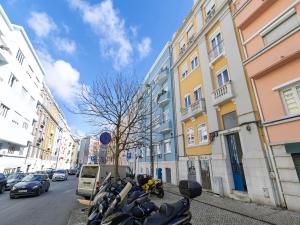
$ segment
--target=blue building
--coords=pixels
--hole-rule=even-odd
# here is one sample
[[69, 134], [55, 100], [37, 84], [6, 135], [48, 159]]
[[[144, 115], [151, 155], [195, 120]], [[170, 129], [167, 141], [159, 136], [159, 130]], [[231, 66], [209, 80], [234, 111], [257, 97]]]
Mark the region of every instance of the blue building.
[[[154, 173], [156, 178], [161, 178], [164, 182], [177, 184], [177, 159], [176, 142], [177, 138], [176, 131], [174, 102], [173, 91], [173, 77], [171, 73], [172, 53], [171, 43], [167, 43], [144, 79], [141, 86], [141, 92], [147, 92], [142, 103], [150, 110], [149, 104], [152, 104], [152, 139], [154, 159]], [[150, 174], [150, 133], [148, 128], [144, 138], [144, 147], [141, 147], [135, 155], [140, 157], [135, 157], [136, 163], [136, 173], [145, 173]], [[150, 122], [150, 113], [145, 116], [145, 120], [141, 126], [149, 126]], [[150, 97], [152, 93], [152, 101]]]

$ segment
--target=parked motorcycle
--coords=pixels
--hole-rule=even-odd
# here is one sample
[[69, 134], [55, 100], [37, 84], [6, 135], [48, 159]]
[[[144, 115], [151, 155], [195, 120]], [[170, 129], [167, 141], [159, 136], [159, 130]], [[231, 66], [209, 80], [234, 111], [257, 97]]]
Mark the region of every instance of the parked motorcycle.
[[122, 205], [122, 202], [130, 189], [129, 187], [124, 188], [120, 194], [120, 196], [115, 199], [113, 204], [109, 208], [101, 224], [104, 225], [189, 225], [192, 217], [190, 210], [190, 199], [200, 196], [202, 192], [202, 188], [200, 184], [195, 181], [182, 180], [179, 184], [179, 190], [183, 197], [184, 198], [172, 204], [165, 203], [161, 205], [158, 211], [154, 213], [150, 213], [143, 219], [138, 219], [131, 213], [126, 213], [115, 209], [121, 205]]
[[148, 192], [152, 193], [150, 194], [155, 194], [157, 197], [162, 198], [164, 197], [164, 191], [163, 186], [161, 180], [157, 179], [152, 179], [152, 177], [146, 174], [140, 174], [136, 176], [139, 184], [143, 191]]
[[[119, 180], [121, 181], [115, 183], [110, 180], [98, 191], [105, 190], [100, 194], [98, 193], [94, 199], [97, 199], [89, 213], [88, 221], [87, 225], [96, 225], [100, 224], [102, 219], [104, 215], [115, 198], [118, 197], [120, 187], [122, 187], [121, 190], [124, 188], [125, 184], [124, 180]], [[125, 202], [120, 209], [124, 212], [129, 213], [134, 213], [138, 217], [143, 217], [144, 215], [148, 215], [147, 212], [151, 212], [158, 209], [153, 203], [151, 203], [147, 193], [145, 193], [138, 189], [134, 182], [130, 183], [132, 187]]]

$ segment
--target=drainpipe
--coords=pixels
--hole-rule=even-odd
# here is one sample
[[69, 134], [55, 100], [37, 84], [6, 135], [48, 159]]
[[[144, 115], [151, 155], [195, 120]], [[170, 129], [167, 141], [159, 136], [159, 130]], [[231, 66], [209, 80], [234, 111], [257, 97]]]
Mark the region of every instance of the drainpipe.
[[[279, 201], [279, 205], [285, 208], [286, 208], [286, 204], [285, 199], [283, 194], [282, 185], [281, 186], [279, 175], [276, 167], [275, 158], [273, 154], [272, 150], [269, 144], [270, 143], [267, 131], [264, 125], [262, 125], [263, 127], [263, 132], [267, 142], [265, 145], [265, 146], [267, 150], [267, 156], [270, 160], [271, 162], [271, 166], [268, 159], [267, 161], [266, 159], [267, 164], [271, 171], [272, 173], [273, 171], [275, 175], [275, 179], [274, 177], [270, 177], [272, 181], [272, 185], [275, 193]], [[251, 79], [251, 81], [254, 93], [257, 103], [258, 108], [259, 110], [260, 118], [263, 119], [262, 111], [258, 97], [255, 84], [253, 79]], [[275, 181], [276, 184], [274, 184], [274, 179]]]

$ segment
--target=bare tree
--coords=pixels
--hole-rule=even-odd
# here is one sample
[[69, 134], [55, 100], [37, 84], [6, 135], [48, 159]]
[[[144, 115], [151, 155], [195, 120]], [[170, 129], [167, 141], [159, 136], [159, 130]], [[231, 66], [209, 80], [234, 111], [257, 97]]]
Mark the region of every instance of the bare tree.
[[[95, 126], [99, 129], [110, 129], [112, 133], [112, 142], [109, 147], [113, 149], [113, 154], [115, 165], [115, 171], [116, 177], [119, 177], [118, 166], [119, 168], [119, 158], [121, 153], [138, 147], [145, 146], [145, 140], [149, 139], [148, 132], [150, 126], [147, 122], [150, 113], [149, 108], [149, 103], [145, 105], [145, 100], [147, 93], [141, 89], [137, 81], [130, 76], [126, 76], [119, 74], [114, 76], [97, 78], [90, 87], [84, 85], [79, 95], [79, 101], [74, 112], [85, 116], [91, 124]], [[155, 120], [154, 123], [152, 121], [152, 126], [156, 124]]]

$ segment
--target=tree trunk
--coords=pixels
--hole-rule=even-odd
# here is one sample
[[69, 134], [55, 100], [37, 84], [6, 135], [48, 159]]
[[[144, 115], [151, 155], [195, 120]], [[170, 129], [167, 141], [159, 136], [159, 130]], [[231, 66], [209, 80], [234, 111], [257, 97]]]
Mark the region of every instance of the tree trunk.
[[119, 175], [119, 159], [118, 161], [120, 153], [119, 150], [119, 145], [117, 142], [116, 147], [115, 162], [115, 177], [116, 181], [120, 176]]

